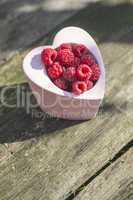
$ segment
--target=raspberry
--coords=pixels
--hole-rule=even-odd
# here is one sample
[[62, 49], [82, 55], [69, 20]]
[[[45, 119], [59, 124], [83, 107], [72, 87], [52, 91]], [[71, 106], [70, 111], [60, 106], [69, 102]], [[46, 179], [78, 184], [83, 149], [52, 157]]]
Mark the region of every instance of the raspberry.
[[76, 73], [76, 71], [75, 67], [71, 67], [67, 68], [63, 75], [64, 78], [69, 81], [73, 81], [75, 77]]
[[83, 56], [81, 60], [81, 63], [86, 64], [90, 66], [95, 63], [95, 59], [94, 58], [91, 54], [86, 54], [88, 55]]
[[70, 49], [68, 50], [72, 51], [72, 48], [71, 44], [65, 43], [64, 43], [60, 45], [59, 50], [62, 49]]
[[57, 51], [51, 48], [47, 48], [43, 50], [41, 54], [41, 57], [42, 61], [45, 65], [46, 66], [51, 66], [54, 62], [56, 59], [57, 55]]
[[74, 83], [73, 81], [72, 88], [72, 92], [77, 95], [78, 95], [86, 91], [87, 91], [87, 84], [83, 81], [75, 81]]
[[92, 74], [92, 70], [89, 66], [85, 64], [82, 64], [78, 66], [76, 75], [77, 75], [78, 80], [84, 80], [88, 78], [89, 79], [90, 78]]
[[92, 74], [90, 78], [91, 81], [97, 81], [99, 79], [100, 75], [101, 74], [100, 69], [98, 65], [99, 64], [94, 64], [91, 66], [92, 72]]
[[62, 66], [58, 63], [54, 63], [51, 67], [48, 68], [48, 74], [50, 78], [54, 79], [55, 78], [60, 78], [58, 77], [62, 76], [63, 72], [63, 70]]
[[74, 67], [78, 67], [78, 66], [80, 63], [80, 58], [76, 57], [74, 59]]
[[73, 52], [75, 56], [80, 57], [87, 53], [88, 53], [88, 49], [86, 48], [87, 47], [82, 44], [76, 44], [74, 45], [73, 46]]
[[86, 80], [85, 81], [87, 85], [87, 90], [90, 90], [93, 86], [93, 82], [88, 79]]
[[64, 49], [62, 50], [63, 49], [59, 50], [58, 55], [58, 59], [61, 65], [63, 65], [67, 67], [69, 67], [73, 65], [74, 63], [74, 54], [68, 49]]
[[54, 82], [55, 85], [61, 89], [66, 90], [67, 88], [66, 82], [60, 79], [56, 79]]
[[49, 77], [56, 86], [63, 90], [70, 91], [68, 92], [73, 92], [74, 94], [79, 95], [86, 91], [91, 89], [99, 78], [100, 74], [100, 69], [95, 58], [87, 48], [85, 45], [81, 44], [62, 43], [59, 47], [55, 49], [49, 48], [44, 49], [41, 54], [41, 58], [44, 65], [46, 67], [47, 73]]

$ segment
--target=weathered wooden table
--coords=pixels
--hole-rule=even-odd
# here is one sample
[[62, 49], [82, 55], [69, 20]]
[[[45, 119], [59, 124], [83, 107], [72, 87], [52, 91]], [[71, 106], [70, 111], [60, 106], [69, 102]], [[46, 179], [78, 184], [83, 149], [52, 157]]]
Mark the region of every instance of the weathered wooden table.
[[[0, 97], [1, 101], [0, 112], [0, 200], [100, 200], [133, 200], [133, 0], [128, 1], [124, 0], [113, 0], [90, 4], [80, 11], [70, 10], [70, 1], [68, 2], [69, 8], [63, 11], [56, 10], [52, 11], [53, 7], [46, 12], [45, 8], [50, 1], [39, 0], [35, 1], [1, 0], [0, 3], [0, 82], [1, 90]], [[31, 99], [34, 103], [34, 98], [30, 96], [30, 91], [21, 68], [23, 57], [32, 47], [50, 43], [54, 35], [60, 28], [71, 25], [79, 26], [85, 29], [94, 36], [101, 49], [104, 59], [106, 70], [106, 93], [105, 98], [98, 115], [95, 119], [87, 121], [71, 121], [51, 118], [45, 115], [37, 108], [29, 107], [27, 99]], [[16, 104], [18, 97], [20, 101], [20, 105]], [[82, 7], [82, 0], [78, 6]]]

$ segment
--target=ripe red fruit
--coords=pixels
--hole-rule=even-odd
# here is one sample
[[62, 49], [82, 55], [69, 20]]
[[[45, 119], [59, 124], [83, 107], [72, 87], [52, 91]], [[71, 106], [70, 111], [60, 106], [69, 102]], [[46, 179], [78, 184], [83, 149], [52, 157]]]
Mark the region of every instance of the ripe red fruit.
[[61, 89], [66, 90], [67, 89], [67, 85], [65, 81], [60, 79], [56, 79], [54, 82], [55, 85]]
[[76, 81], [72, 83], [72, 92], [77, 95], [81, 94], [86, 91], [87, 91], [87, 84], [83, 81]]
[[51, 66], [53, 64], [57, 57], [57, 51], [55, 49], [49, 48], [47, 48], [43, 50], [41, 54], [41, 58], [44, 65], [47, 66]]
[[99, 79], [100, 75], [101, 74], [100, 69], [98, 64], [94, 64], [91, 66], [92, 72], [92, 74], [90, 78], [91, 81], [97, 81]]
[[78, 67], [81, 61], [80, 62], [80, 58], [76, 57], [74, 59], [74, 65], [72, 66], [77, 67]]
[[63, 66], [68, 67], [73, 66], [74, 62], [74, 54], [68, 49], [62, 49], [58, 51], [58, 59], [61, 65], [65, 65]]
[[70, 49], [68, 50], [72, 51], [72, 45], [68, 43], [64, 43], [60, 45], [59, 50], [60, 50], [63, 49], [61, 50], [66, 49]]
[[58, 63], [54, 63], [51, 67], [48, 68], [48, 74], [51, 79], [60, 78], [58, 77], [62, 76], [63, 72], [63, 70], [62, 66]]
[[91, 54], [86, 54], [88, 55], [83, 56], [81, 60], [82, 63], [85, 64], [89, 65], [90, 66], [95, 63], [95, 59], [94, 58]]
[[93, 86], [93, 82], [88, 79], [86, 80], [85, 81], [87, 85], [87, 90], [90, 90]]
[[57, 49], [47, 48], [42, 51], [41, 56], [42, 61], [46, 67], [47, 73], [50, 78], [56, 86], [62, 89], [67, 91], [72, 92], [77, 95], [82, 94], [83, 92], [91, 89], [99, 78], [100, 76], [100, 69], [94, 56], [93, 55], [85, 45], [81, 44], [62, 43]]
[[80, 57], [89, 52], [89, 51], [85, 45], [81, 44], [77, 44], [73, 45], [73, 51], [74, 55], [80, 58]]
[[71, 81], [73, 81], [75, 79], [76, 71], [75, 67], [70, 67], [68, 68], [64, 71], [63, 76], [66, 80]]
[[76, 75], [78, 80], [82, 80], [89, 79], [90, 78], [92, 74], [92, 70], [88, 65], [84, 64], [80, 64], [77, 69], [77, 71]]

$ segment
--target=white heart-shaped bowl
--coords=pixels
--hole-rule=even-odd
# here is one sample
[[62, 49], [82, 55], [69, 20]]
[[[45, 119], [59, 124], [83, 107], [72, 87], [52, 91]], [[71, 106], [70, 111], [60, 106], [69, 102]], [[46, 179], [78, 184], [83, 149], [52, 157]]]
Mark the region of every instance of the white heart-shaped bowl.
[[[23, 69], [28, 79], [29, 84], [36, 99], [39, 105], [43, 111], [56, 117], [67, 119], [78, 120], [82, 120], [89, 119], [95, 117], [99, 109], [100, 104], [104, 96], [105, 88], [105, 72], [103, 60], [99, 49], [96, 43], [92, 37], [87, 32], [80, 28], [76, 27], [66, 27], [61, 30], [57, 33], [51, 46], [42, 46], [34, 49], [29, 53], [25, 56], [23, 63]], [[77, 43], [84, 44], [92, 53], [95, 57], [100, 67], [101, 74], [99, 79], [93, 88], [87, 91], [82, 94], [77, 96], [70, 92], [64, 91], [57, 87], [53, 83], [48, 76], [41, 61], [41, 53], [43, 49], [49, 47], [56, 48], [63, 43]]]

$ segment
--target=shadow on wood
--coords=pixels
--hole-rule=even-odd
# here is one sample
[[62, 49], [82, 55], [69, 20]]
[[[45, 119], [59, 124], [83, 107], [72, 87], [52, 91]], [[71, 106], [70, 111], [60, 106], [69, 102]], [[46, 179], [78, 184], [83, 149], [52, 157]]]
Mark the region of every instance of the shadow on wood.
[[[32, 0], [24, 1], [18, 1], [14, 0], [12, 3], [8, 1], [1, 3], [0, 12], [0, 17], [1, 21], [0, 28], [1, 29], [0, 36], [0, 59], [7, 59], [11, 53], [12, 56], [16, 51], [21, 50], [36, 43], [35, 42], [41, 41], [45, 38], [47, 33], [51, 30], [51, 35], [55, 34], [59, 29], [65, 26], [78, 26], [84, 29], [89, 32], [100, 42], [109, 42], [113, 40], [116, 40], [121, 37], [120, 42], [124, 42], [129, 43], [133, 42], [133, 34], [130, 34], [130, 37], [125, 39], [123, 36], [129, 31], [133, 31], [133, 5], [131, 2], [123, 3], [116, 3], [104, 1], [92, 3], [88, 3], [85, 9], [79, 12], [64, 23], [63, 20], [67, 19], [72, 15], [69, 13], [75, 13], [73, 9], [68, 9], [56, 10], [49, 10], [45, 8], [45, 0], [31, 1]], [[57, 28], [53, 31], [53, 26], [57, 26]], [[29, 6], [29, 10], [25, 8]], [[41, 19], [45, 19], [43, 23]], [[63, 21], [59, 21], [60, 18]], [[38, 7], [42, 4], [43, 6]], [[117, 35], [115, 34], [117, 31]], [[63, 24], [60, 23], [63, 22]]]
[[45, 113], [43, 113], [37, 105], [34, 97], [31, 93], [27, 84], [23, 84], [21, 85], [17, 85], [6, 87], [1, 88], [0, 95], [1, 102], [0, 111], [0, 143], [20, 141], [28, 139], [34, 137], [40, 137], [41, 135], [51, 133], [83, 122], [84, 121], [72, 121], [60, 119], [55, 118]]
[[[131, 36], [125, 39], [124, 36], [128, 32], [129, 32], [133, 31], [133, 2], [131, 3], [127, 2], [119, 3], [114, 3], [110, 1], [100, 1], [102, 2], [97, 2], [89, 4], [84, 10], [79, 12], [64, 23], [62, 24], [65, 26], [78, 26], [83, 28], [91, 34], [99, 43], [115, 41], [119, 39], [119, 42], [129, 43], [133, 43], [133, 34], [129, 34]], [[62, 26], [63, 25], [59, 25], [59, 30]]]
[[[39, 107], [37, 106], [36, 101], [29, 88], [27, 84], [21, 84], [23, 85], [19, 85], [9, 86], [1, 88], [0, 93], [1, 104], [0, 109], [0, 143], [5, 143], [26, 140], [35, 137], [39, 137], [45, 134], [56, 133], [57, 130], [61, 130], [68, 127], [73, 126], [77, 124], [85, 122], [86, 121], [72, 121], [61, 119], [55, 118], [41, 111]], [[99, 118], [108, 113], [111, 115], [116, 112], [119, 113], [119, 112], [113, 104], [104, 103], [101, 107], [99, 114]]]

